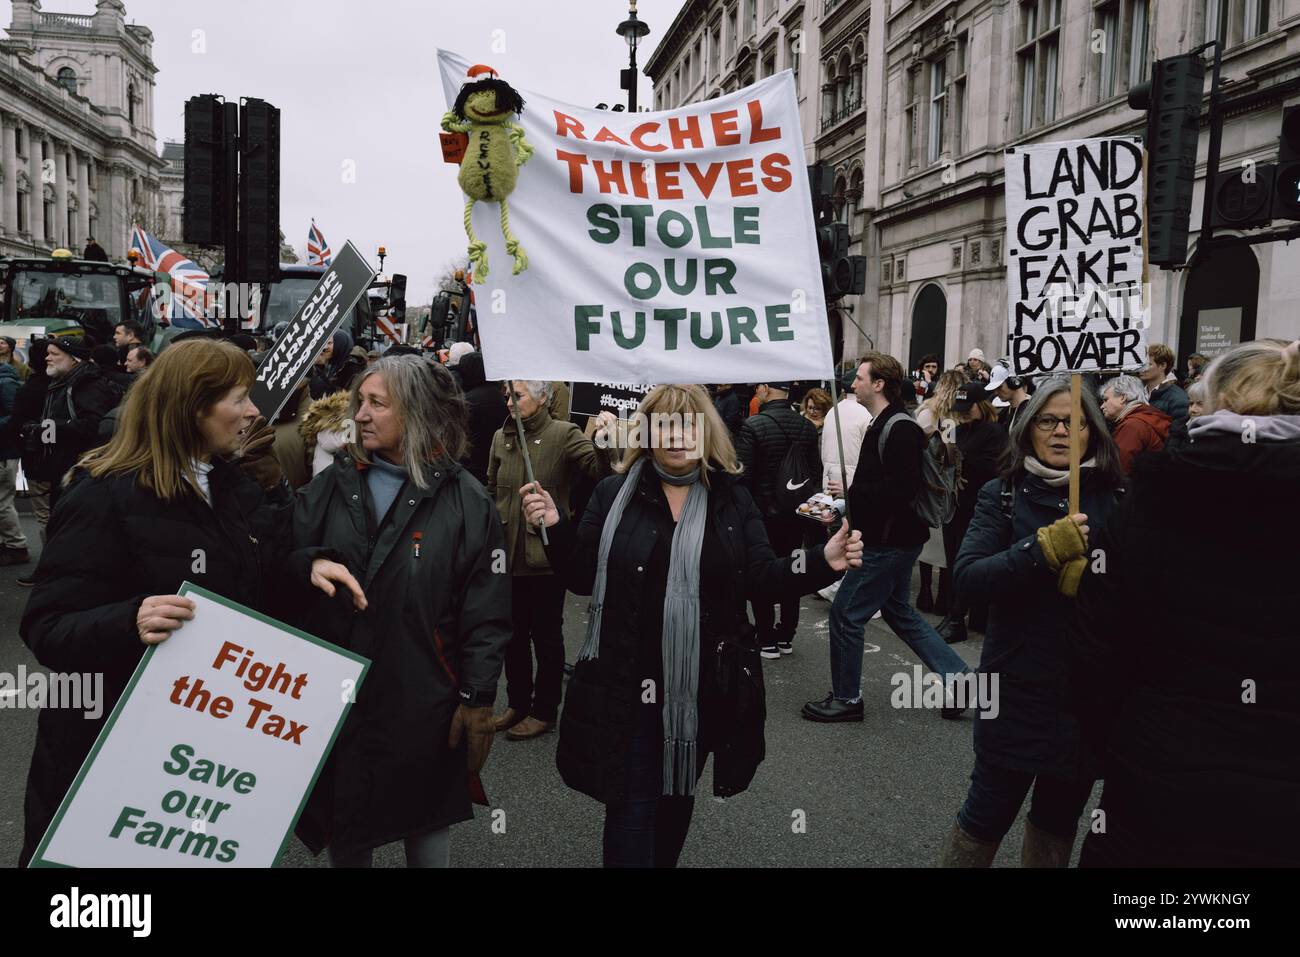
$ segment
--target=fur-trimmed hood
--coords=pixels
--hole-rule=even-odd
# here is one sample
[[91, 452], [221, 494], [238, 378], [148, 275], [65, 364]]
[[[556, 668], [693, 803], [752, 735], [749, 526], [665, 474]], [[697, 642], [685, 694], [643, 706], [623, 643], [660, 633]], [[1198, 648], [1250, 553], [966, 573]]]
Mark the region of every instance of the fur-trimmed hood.
[[309, 458], [315, 447], [318, 434], [322, 432], [341, 431], [348, 418], [350, 392], [345, 389], [326, 395], [312, 402], [299, 424], [299, 430], [304, 440]]

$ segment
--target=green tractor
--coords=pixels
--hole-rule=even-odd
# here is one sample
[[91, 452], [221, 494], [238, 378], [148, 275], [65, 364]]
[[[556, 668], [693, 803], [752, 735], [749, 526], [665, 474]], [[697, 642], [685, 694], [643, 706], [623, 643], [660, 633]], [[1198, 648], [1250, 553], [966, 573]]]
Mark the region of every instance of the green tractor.
[[152, 271], [125, 265], [75, 259], [68, 250], [55, 250], [51, 257], [0, 257], [0, 336], [9, 336], [25, 344], [33, 339], [81, 335], [94, 344], [111, 343], [116, 325], [132, 319], [142, 326], [146, 343], [152, 339], [157, 326], [152, 314], [150, 291], [157, 278]]

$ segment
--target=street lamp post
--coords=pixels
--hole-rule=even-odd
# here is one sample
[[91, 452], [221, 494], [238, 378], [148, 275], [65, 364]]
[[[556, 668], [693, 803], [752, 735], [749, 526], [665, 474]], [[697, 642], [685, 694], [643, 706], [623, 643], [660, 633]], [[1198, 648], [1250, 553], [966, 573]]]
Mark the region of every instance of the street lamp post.
[[629, 0], [629, 17], [617, 27], [616, 32], [624, 38], [629, 48], [629, 68], [621, 70], [621, 88], [628, 92], [628, 112], [633, 113], [637, 111], [637, 70], [636, 53], [639, 40], [650, 32], [649, 25], [638, 19], [636, 9], [637, 0]]

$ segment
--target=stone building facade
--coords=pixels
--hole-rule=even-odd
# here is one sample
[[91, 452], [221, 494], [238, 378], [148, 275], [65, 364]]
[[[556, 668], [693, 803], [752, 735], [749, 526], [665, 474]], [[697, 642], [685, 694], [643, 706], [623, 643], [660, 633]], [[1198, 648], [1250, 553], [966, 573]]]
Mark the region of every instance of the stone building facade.
[[[1300, 0], [1189, 0], [1169, 3], [1138, 0], [876, 0], [886, 8], [883, 145], [868, 148], [868, 161], [880, 166], [879, 208], [875, 214], [879, 254], [875, 335], [879, 344], [914, 368], [923, 354], [936, 351], [948, 367], [963, 361], [972, 348], [982, 348], [990, 360], [1005, 353], [1007, 299], [1003, 159], [1006, 147], [1113, 134], [1143, 135], [1145, 115], [1128, 108], [1128, 88], [1148, 78], [1153, 60], [1188, 51], [1210, 38], [1221, 38], [1225, 116], [1221, 171], [1275, 157], [1284, 104], [1300, 101]], [[1151, 342], [1168, 342], [1183, 360], [1191, 352], [1265, 336], [1295, 337], [1300, 330], [1300, 249], [1280, 243], [1197, 253], [1209, 132], [1203, 124], [1191, 223], [1192, 236], [1187, 269], [1151, 269]]]
[[[803, 37], [800, 90], [808, 162], [823, 160], [835, 169], [836, 217], [850, 226], [851, 252], [868, 256], [868, 291], [831, 316], [832, 334], [847, 357], [868, 346], [891, 352], [914, 369], [922, 355], [934, 351], [951, 367], [979, 347], [992, 359], [1005, 353], [1006, 272], [1003, 156], [1008, 146], [1088, 137], [1143, 134], [1144, 116], [1127, 106], [1128, 89], [1149, 77], [1153, 60], [1183, 53], [1215, 37], [1223, 43], [1224, 126], [1221, 171], [1275, 158], [1284, 107], [1300, 103], [1300, 0], [854, 0], [754, 1], [755, 15], [744, 0], [694, 0], [685, 4], [647, 66], [660, 108], [707, 98], [758, 77], [773, 53], [777, 70], [791, 65], [782, 42], [796, 24]], [[1151, 269], [1151, 342], [1168, 342], [1180, 356], [1254, 338], [1300, 335], [1300, 244], [1237, 245], [1207, 253], [1197, 251], [1209, 136], [1203, 123], [1186, 269]]]
[[114, 260], [124, 259], [132, 221], [158, 219], [161, 161], [156, 152], [153, 115], [155, 66], [152, 60], [153, 35], [147, 27], [127, 23], [122, 0], [98, 0], [93, 15], [43, 13], [39, 0], [12, 0], [12, 21], [0, 46], [0, 255], [44, 254], [63, 245], [79, 255], [88, 236], [94, 236]]

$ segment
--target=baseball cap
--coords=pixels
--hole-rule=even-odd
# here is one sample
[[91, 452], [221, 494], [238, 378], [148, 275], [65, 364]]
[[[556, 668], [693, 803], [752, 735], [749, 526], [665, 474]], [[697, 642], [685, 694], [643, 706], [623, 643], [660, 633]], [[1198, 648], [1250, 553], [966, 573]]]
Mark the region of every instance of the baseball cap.
[[993, 392], [1003, 384], [1011, 375], [1010, 369], [1000, 361], [993, 368], [991, 375], [986, 387], [989, 392]]
[[959, 387], [954, 394], [953, 408], [963, 412], [967, 411], [974, 405], [988, 398], [988, 394], [984, 386], [977, 382], [972, 382]]
[[773, 381], [769, 381], [765, 383], [771, 388], [787, 392], [791, 390], [793, 383], [792, 381], [777, 382]]

